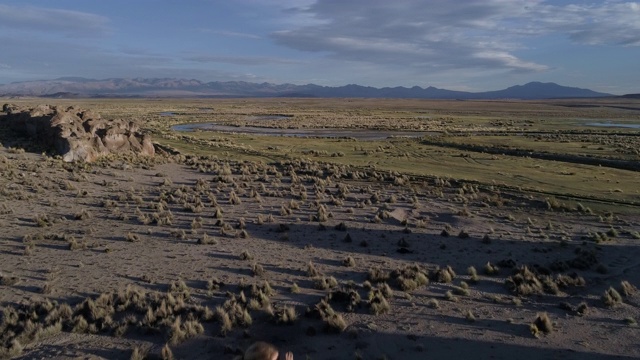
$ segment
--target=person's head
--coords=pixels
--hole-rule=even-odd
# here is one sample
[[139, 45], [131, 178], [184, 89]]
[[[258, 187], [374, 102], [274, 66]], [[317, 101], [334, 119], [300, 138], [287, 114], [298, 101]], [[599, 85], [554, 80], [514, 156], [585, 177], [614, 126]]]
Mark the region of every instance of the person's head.
[[274, 346], [268, 343], [264, 342], [257, 342], [248, 347], [244, 354], [243, 360], [277, 360], [279, 355], [278, 349]]

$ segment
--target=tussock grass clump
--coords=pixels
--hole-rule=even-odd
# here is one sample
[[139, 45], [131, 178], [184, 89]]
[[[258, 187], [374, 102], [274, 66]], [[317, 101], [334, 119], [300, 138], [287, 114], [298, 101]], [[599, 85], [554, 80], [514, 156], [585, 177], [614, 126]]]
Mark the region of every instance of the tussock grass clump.
[[439, 303], [437, 299], [431, 299], [427, 302], [427, 306], [433, 309], [439, 309], [440, 307]]
[[429, 284], [429, 277], [427, 271], [423, 268], [417, 264], [408, 265], [403, 268], [396, 269], [391, 275], [395, 280], [396, 285], [403, 291], [407, 292], [412, 291], [420, 287], [425, 286]]
[[625, 296], [631, 296], [636, 293], [637, 293], [638, 289], [627, 281], [623, 280], [620, 284], [620, 293]]
[[91, 214], [89, 213], [87, 209], [83, 209], [83, 210], [75, 214], [74, 215], [74, 219], [79, 220], [84, 220], [89, 219], [91, 218]]
[[307, 276], [312, 278], [317, 277], [321, 275], [320, 273], [315, 266], [310, 260], [307, 267]]
[[233, 328], [233, 323], [229, 315], [225, 309], [219, 306], [216, 309], [216, 318], [217, 320], [220, 324], [220, 333], [223, 337], [224, 336], [230, 332]]
[[174, 345], [178, 344], [189, 338], [204, 333], [204, 328], [200, 322], [196, 320], [187, 320], [183, 322], [181, 317], [177, 317], [174, 321], [169, 329], [168, 334], [168, 338], [169, 344]]
[[242, 201], [241, 200], [238, 196], [235, 191], [232, 190], [229, 196], [229, 203], [232, 205], [237, 205], [241, 204]]
[[287, 216], [292, 214], [292, 210], [285, 205], [282, 205], [280, 211], [280, 216]]
[[36, 223], [38, 227], [46, 227], [51, 226], [53, 225], [53, 221], [50, 219], [48, 215], [44, 214], [40, 215], [37, 215], [34, 219], [35, 224]]
[[377, 267], [370, 268], [367, 275], [367, 279], [372, 282], [377, 283], [382, 282], [386, 282], [390, 277], [390, 273], [387, 271], [385, 271], [380, 268], [376, 266]]
[[579, 316], [583, 316], [587, 314], [589, 309], [587, 303], [585, 302], [581, 302], [576, 308], [576, 312]]
[[471, 310], [468, 310], [465, 315], [465, 319], [469, 322], [474, 322], [476, 321], [476, 317], [475, 316]]
[[168, 292], [174, 296], [180, 297], [184, 299], [188, 299], [190, 296], [190, 292], [189, 288], [186, 284], [181, 278], [170, 283], [168, 288]]
[[268, 280], [264, 280], [262, 286], [260, 287], [259, 288], [265, 296], [271, 296], [275, 294], [275, 292], [271, 286]]
[[322, 223], [322, 222], [326, 222], [331, 216], [331, 214], [324, 205], [323, 206], [322, 204], [318, 206], [317, 212], [315, 216], [314, 217], [313, 215], [311, 220], [316, 221]]
[[12, 358], [18, 356], [23, 352], [24, 348], [22, 344], [16, 339], [13, 339], [7, 346], [1, 347], [0, 348], [0, 358]]
[[298, 315], [294, 306], [284, 306], [284, 307], [275, 311], [275, 315], [276, 323], [280, 324], [284, 324], [291, 325], [298, 319]]
[[139, 235], [129, 232], [128, 232], [125, 238], [127, 241], [132, 242], [139, 242], [140, 240], [140, 239]]
[[86, 242], [79, 242], [72, 236], [71, 236], [67, 238], [68, 248], [70, 250], [75, 251], [73, 250], [85, 249], [86, 247]]
[[527, 296], [533, 294], [539, 294], [543, 292], [543, 284], [533, 272], [528, 269], [528, 267], [524, 266], [517, 271], [513, 276], [508, 277], [505, 281], [505, 285], [508, 290], [519, 295], [523, 296]]
[[132, 349], [132, 353], [130, 357], [130, 360], [143, 360], [147, 358], [148, 354], [148, 349], [144, 349], [140, 347], [136, 346]]
[[470, 277], [470, 282], [472, 283], [476, 283], [479, 281], [479, 277], [476, 270], [474, 266], [469, 266], [467, 269], [467, 273]]
[[116, 202], [113, 200], [105, 200], [101, 202], [101, 207], [108, 208], [113, 208], [118, 206], [117, 202]]
[[224, 283], [216, 278], [212, 278], [214, 279], [210, 279], [207, 281], [206, 288], [207, 292], [211, 294], [213, 291], [218, 290], [225, 285]]
[[52, 285], [48, 282], [42, 286], [41, 291], [42, 294], [51, 294], [53, 291]]
[[541, 332], [547, 334], [551, 333], [554, 330], [552, 321], [550, 319], [547, 313], [539, 313], [534, 321], [530, 326], [530, 330], [532, 334], [536, 337], [540, 336]]
[[243, 250], [239, 256], [240, 259], [242, 260], [246, 260], [250, 261], [254, 259], [254, 257], [247, 251], [249, 250]]
[[623, 299], [619, 292], [615, 289], [615, 288], [611, 287], [605, 291], [602, 296], [601, 299], [606, 307], [612, 308], [619, 304], [623, 303]]
[[216, 219], [220, 220], [224, 217], [222, 209], [218, 206], [215, 209], [213, 216], [214, 219]]
[[447, 290], [445, 293], [444, 298], [449, 301], [454, 302], [458, 302], [459, 300], [453, 293], [451, 290]]
[[505, 286], [512, 292], [518, 295], [523, 296], [546, 293], [556, 295], [560, 293], [560, 288], [577, 287], [583, 287], [587, 283], [584, 279], [576, 274], [568, 275], [558, 274], [555, 279], [548, 275], [542, 275], [530, 270], [528, 267], [525, 266], [518, 269], [515, 274], [509, 277], [505, 281]]
[[187, 235], [184, 229], [174, 229], [170, 231], [170, 233], [173, 237], [177, 239], [185, 240], [187, 239]]
[[344, 331], [348, 327], [343, 317], [332, 308], [328, 302], [324, 299], [323, 299], [311, 309], [308, 309], [306, 313], [308, 316], [320, 318], [324, 323], [326, 332], [339, 333]]
[[301, 290], [297, 283], [294, 282], [291, 287], [290, 289], [291, 293], [298, 294], [296, 293], [300, 293]]
[[203, 232], [202, 237], [198, 238], [197, 243], [198, 244], [207, 245], [212, 244], [210, 245], [215, 245], [219, 242], [215, 239], [215, 237], [210, 236], [206, 233], [204, 233]]
[[192, 230], [201, 229], [203, 226], [203, 219], [200, 217], [198, 217], [193, 219], [190, 225], [190, 227]]
[[254, 263], [252, 266], [252, 272], [253, 276], [263, 276], [265, 273], [265, 271], [261, 264]]
[[383, 284], [379, 284], [378, 288], [381, 292], [386, 298], [390, 298], [393, 297], [393, 291], [387, 283], [381, 283]]
[[453, 287], [453, 291], [456, 295], [465, 296], [469, 296], [470, 294], [469, 288], [467, 283], [463, 281], [461, 281], [459, 286], [455, 286]]
[[439, 268], [434, 271], [432, 277], [436, 282], [441, 283], [451, 283], [455, 277], [456, 275], [455, 271], [449, 266], [448, 266], [444, 268]]
[[368, 296], [369, 300], [369, 304], [370, 310], [374, 315], [378, 315], [386, 313], [390, 311], [390, 305], [383, 293], [380, 289], [374, 289], [370, 291]]
[[334, 276], [328, 277], [323, 276], [319, 276], [313, 279], [315, 288], [321, 290], [325, 290], [334, 288], [338, 286], [338, 283]]
[[487, 275], [496, 275], [499, 273], [500, 269], [498, 266], [491, 264], [491, 262], [487, 262], [484, 267], [484, 273]]
[[560, 288], [567, 288], [572, 286], [575, 287], [584, 287], [586, 284], [586, 280], [582, 277], [574, 273], [570, 275], [558, 274], [554, 281], [556, 285]]
[[357, 309], [361, 307], [361, 297], [357, 290], [350, 285], [347, 285], [337, 290], [334, 290], [325, 297], [326, 302], [336, 302], [345, 304], [346, 311], [353, 312], [357, 310]]
[[612, 227], [606, 232], [606, 235], [611, 238], [615, 238], [619, 236], [619, 234], [618, 230]]
[[4, 275], [0, 273], [0, 285], [5, 286], [12, 286], [17, 284], [21, 280], [17, 277], [15, 277]]
[[354, 258], [351, 256], [349, 256], [342, 261], [343, 265], [347, 267], [354, 267], [356, 264]]

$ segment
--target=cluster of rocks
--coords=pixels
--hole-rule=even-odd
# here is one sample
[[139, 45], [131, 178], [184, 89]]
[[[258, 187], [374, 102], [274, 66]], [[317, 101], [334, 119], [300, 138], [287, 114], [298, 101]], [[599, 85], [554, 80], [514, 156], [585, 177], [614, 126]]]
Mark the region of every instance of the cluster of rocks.
[[44, 147], [56, 151], [67, 162], [73, 162], [78, 161], [91, 162], [104, 155], [115, 153], [131, 153], [148, 156], [153, 156], [155, 152], [150, 136], [140, 133], [138, 125], [134, 122], [120, 119], [114, 120], [103, 119], [100, 115], [90, 110], [84, 110], [73, 107], [65, 107], [45, 105], [40, 105], [33, 108], [27, 108], [5, 103], [2, 110], [7, 114], [0, 117], [0, 125], [27, 136], [35, 142]]

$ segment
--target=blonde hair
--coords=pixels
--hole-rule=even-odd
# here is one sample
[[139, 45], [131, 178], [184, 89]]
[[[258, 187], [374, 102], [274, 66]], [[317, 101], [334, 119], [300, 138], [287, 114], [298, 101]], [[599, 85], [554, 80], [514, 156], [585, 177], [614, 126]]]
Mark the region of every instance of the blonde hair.
[[242, 356], [235, 358], [242, 360], [272, 360], [274, 356], [278, 354], [278, 349], [274, 345], [264, 342], [256, 342], [247, 349]]

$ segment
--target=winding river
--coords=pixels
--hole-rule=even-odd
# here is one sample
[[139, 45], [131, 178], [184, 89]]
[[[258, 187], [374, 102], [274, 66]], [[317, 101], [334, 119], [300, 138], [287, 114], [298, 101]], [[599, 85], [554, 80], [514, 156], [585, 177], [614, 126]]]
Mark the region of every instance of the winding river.
[[409, 137], [413, 138], [425, 136], [429, 132], [409, 131], [375, 130], [359, 129], [314, 128], [300, 129], [283, 129], [247, 126], [235, 126], [223, 125], [212, 123], [191, 123], [172, 126], [171, 129], [175, 131], [186, 132], [199, 130], [202, 131], [210, 131], [258, 135], [297, 137], [336, 138], [353, 138], [359, 140], [381, 140], [394, 137]]

